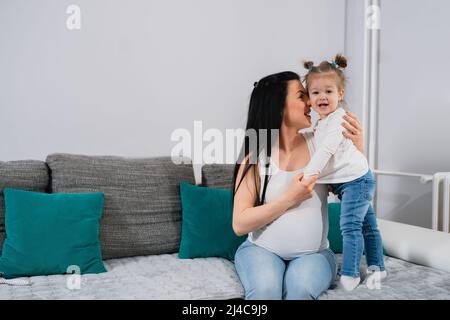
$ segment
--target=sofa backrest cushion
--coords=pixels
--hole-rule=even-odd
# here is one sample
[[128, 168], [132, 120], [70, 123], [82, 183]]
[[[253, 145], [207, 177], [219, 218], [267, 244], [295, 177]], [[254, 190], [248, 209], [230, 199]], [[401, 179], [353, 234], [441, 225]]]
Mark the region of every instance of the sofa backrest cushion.
[[226, 189], [232, 189], [232, 182], [235, 164], [208, 164], [202, 166], [202, 185], [208, 187]]
[[103, 259], [107, 259], [178, 252], [181, 235], [181, 206], [179, 188], [180, 181], [195, 183], [192, 165], [188, 164], [175, 165], [169, 157], [139, 158], [129, 158], [113, 156], [93, 156], [56, 153], [48, 156], [46, 160], [51, 172], [51, 188], [53, 193], [70, 193], [103, 192], [105, 196], [103, 217], [100, 221], [100, 237]]
[[7, 187], [31, 191], [42, 192], [47, 192], [49, 185], [49, 175], [48, 168], [45, 162], [36, 160], [21, 160], [19, 161], [10, 161], [6, 162], [0, 161], [0, 255], [2, 250], [3, 242], [5, 238], [5, 227], [4, 204], [4, 200], [3, 189]]

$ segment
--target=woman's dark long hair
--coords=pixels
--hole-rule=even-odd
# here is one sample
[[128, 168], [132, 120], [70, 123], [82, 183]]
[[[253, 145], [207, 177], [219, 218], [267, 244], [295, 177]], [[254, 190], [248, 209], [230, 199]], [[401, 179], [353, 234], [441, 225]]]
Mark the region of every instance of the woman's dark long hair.
[[[248, 113], [245, 138], [240, 153], [238, 160], [235, 165], [233, 177], [233, 201], [236, 192], [249, 170], [253, 169], [255, 180], [255, 188], [257, 196], [255, 201], [254, 206], [258, 206], [264, 204], [265, 200], [265, 194], [268, 182], [268, 171], [272, 146], [275, 141], [272, 141], [273, 136], [271, 133], [274, 128], [278, 134], [281, 127], [287, 93], [288, 81], [295, 80], [301, 81], [299, 75], [290, 71], [286, 71], [279, 73], [270, 75], [263, 78], [254, 84], [254, 88], [251, 95]], [[264, 152], [266, 169], [262, 194], [261, 194], [256, 180], [259, 176], [258, 161], [261, 152]], [[248, 131], [256, 131], [256, 146], [251, 146]], [[243, 173], [241, 178], [236, 187], [238, 173], [241, 165], [244, 165]], [[267, 134], [262, 140], [259, 133], [266, 130]]]

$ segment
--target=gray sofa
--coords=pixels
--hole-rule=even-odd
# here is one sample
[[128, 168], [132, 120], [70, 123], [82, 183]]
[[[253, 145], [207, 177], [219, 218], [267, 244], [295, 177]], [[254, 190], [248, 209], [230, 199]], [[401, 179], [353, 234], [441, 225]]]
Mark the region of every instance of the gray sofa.
[[[244, 297], [244, 291], [231, 261], [220, 258], [177, 259], [181, 230], [181, 206], [179, 192], [179, 181], [196, 184], [192, 164], [175, 165], [169, 157], [142, 158], [136, 159], [111, 156], [92, 156], [61, 154], [50, 154], [45, 162], [32, 160], [0, 162], [0, 191], [7, 187], [43, 192], [70, 193], [102, 191], [105, 195], [104, 210], [100, 225], [100, 238], [106, 273], [82, 275], [80, 288], [72, 291], [67, 285], [72, 276], [66, 275], [38, 276], [23, 279], [30, 283], [26, 286], [0, 285], [0, 299], [239, 299]], [[401, 254], [385, 257], [389, 276], [380, 290], [369, 290], [361, 286], [349, 294], [333, 287], [319, 298], [324, 299], [450, 299], [450, 269], [418, 265], [415, 258], [408, 260]], [[232, 165], [204, 165], [201, 174], [201, 183], [208, 187], [231, 188]], [[3, 193], [0, 197], [0, 244], [5, 238]], [[389, 243], [390, 236], [382, 230], [383, 236], [387, 243], [387, 254], [397, 252], [395, 242]], [[444, 255], [450, 252], [443, 250]], [[389, 224], [388, 231], [393, 225]]]

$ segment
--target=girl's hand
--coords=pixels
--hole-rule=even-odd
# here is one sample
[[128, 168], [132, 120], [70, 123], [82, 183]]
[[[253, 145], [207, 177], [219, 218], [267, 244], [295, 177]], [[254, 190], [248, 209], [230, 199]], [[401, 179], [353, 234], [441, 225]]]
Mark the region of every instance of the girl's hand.
[[358, 119], [353, 113], [346, 111], [346, 116], [344, 116], [344, 120], [347, 121], [342, 124], [342, 126], [347, 130], [343, 132], [344, 136], [352, 141], [356, 148], [364, 154], [364, 144], [363, 129]]
[[297, 206], [302, 202], [312, 197], [313, 190], [317, 179], [317, 175], [315, 175], [306, 180], [304, 178], [302, 172], [300, 174], [294, 177], [290, 183], [286, 192], [281, 196], [279, 200], [283, 202], [288, 204], [288, 208], [291, 208]]

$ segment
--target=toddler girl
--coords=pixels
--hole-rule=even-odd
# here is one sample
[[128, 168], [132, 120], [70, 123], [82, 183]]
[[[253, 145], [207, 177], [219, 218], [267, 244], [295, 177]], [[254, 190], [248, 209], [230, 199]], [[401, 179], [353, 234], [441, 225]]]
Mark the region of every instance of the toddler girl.
[[330, 185], [332, 191], [341, 200], [341, 210], [340, 223], [343, 239], [343, 256], [340, 281], [340, 286], [349, 291], [357, 287], [360, 282], [360, 263], [363, 252], [365, 250], [368, 268], [368, 275], [366, 279], [366, 284], [370, 289], [375, 288], [386, 275], [384, 266], [381, 236], [377, 226], [376, 216], [371, 205], [371, 201], [375, 190], [376, 182], [365, 157], [354, 145], [351, 141], [345, 138], [341, 132], [345, 129], [341, 126], [345, 112], [342, 106], [343, 102], [346, 79], [342, 70], [348, 65], [345, 57], [338, 54], [332, 62], [324, 61], [315, 67], [313, 62], [305, 62], [304, 66], [309, 70], [305, 78], [311, 106], [321, 116], [314, 128], [314, 140], [316, 147], [316, 151], [304, 171], [304, 177], [308, 178], [314, 175], [319, 175], [317, 183], [325, 183]]

